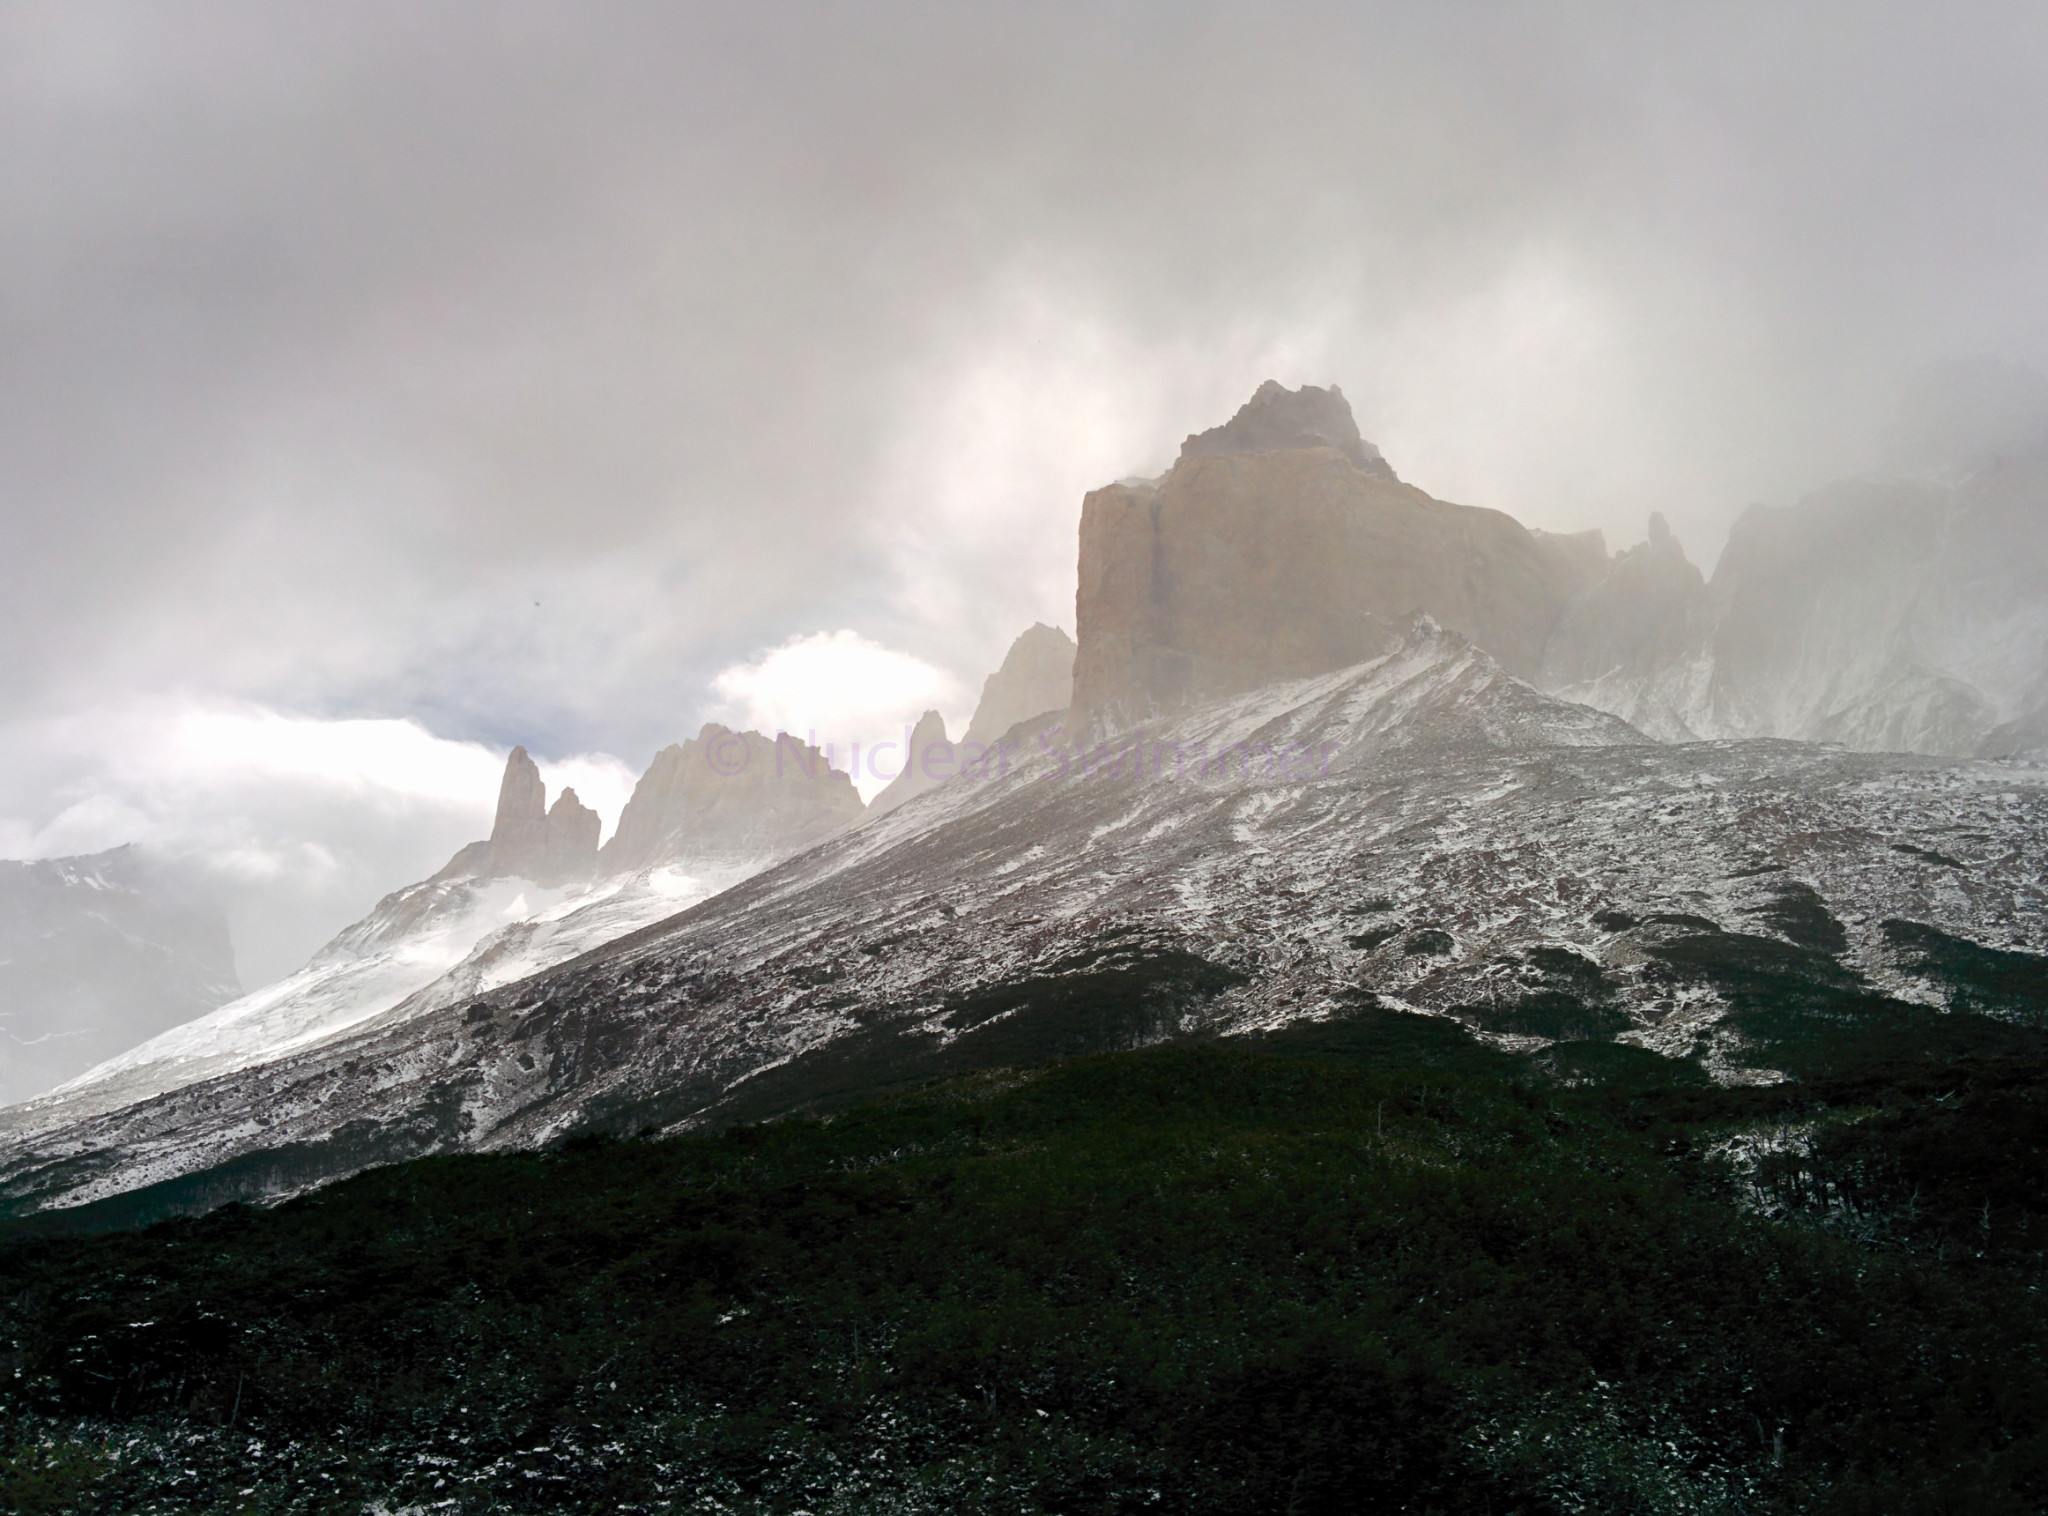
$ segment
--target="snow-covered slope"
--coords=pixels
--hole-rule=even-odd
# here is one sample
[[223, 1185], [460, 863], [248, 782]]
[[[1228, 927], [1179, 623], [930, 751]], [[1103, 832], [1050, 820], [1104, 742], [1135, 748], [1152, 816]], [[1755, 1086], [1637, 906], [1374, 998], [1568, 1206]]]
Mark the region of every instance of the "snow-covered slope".
[[365, 1026], [282, 1059], [61, 1123], [0, 1125], [0, 1193], [15, 1212], [104, 1200], [129, 1217], [288, 1192], [362, 1166], [426, 1152], [528, 1145], [586, 1125], [631, 1130], [793, 1109], [964, 1066], [1353, 1013], [1367, 1003], [1450, 1016], [1511, 1047], [1593, 1035], [1701, 1056], [1726, 1078], [1764, 1078], [1730, 1014], [1742, 990], [1699, 953], [1716, 942], [1907, 1001], [1944, 1005], [1954, 988], [1926, 966], [1929, 940], [2039, 953], [2048, 934], [2048, 778], [2038, 769], [1749, 741], [1661, 747], [1610, 716], [1547, 698], [1453, 635], [1421, 627], [1389, 657], [1191, 710], [1167, 726], [1081, 740], [1045, 720], [1019, 729], [1009, 760], [984, 777], [959, 779], [659, 923], [528, 980]]
[[463, 848], [432, 878], [394, 892], [325, 947], [300, 972], [131, 1047], [128, 1038], [97, 1049], [116, 1052], [0, 1124], [19, 1131], [68, 1122], [294, 1053], [356, 1027], [435, 1009], [524, 977], [676, 912], [859, 818], [862, 806], [848, 778], [800, 743], [708, 725], [698, 739], [660, 752], [635, 789], [606, 869], [599, 866], [599, 818], [565, 788], [550, 811], [539, 769], [522, 746], [508, 756], [491, 837]]
[[394, 892], [291, 976], [153, 1037], [0, 1118], [17, 1130], [107, 1110], [291, 1054], [356, 1027], [449, 1005], [522, 978], [664, 918], [765, 867], [772, 859], [711, 859], [667, 864], [589, 883], [545, 887], [521, 878], [438, 878]]

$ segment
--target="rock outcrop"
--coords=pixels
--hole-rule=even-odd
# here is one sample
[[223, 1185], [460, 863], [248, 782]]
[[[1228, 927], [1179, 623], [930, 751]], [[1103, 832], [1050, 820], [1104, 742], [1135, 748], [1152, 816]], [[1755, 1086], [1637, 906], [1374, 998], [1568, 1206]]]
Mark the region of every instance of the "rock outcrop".
[[463, 847], [434, 880], [520, 878], [551, 887], [590, 878], [596, 872], [601, 821], [596, 812], [582, 805], [573, 788], [564, 788], [552, 810], [547, 807], [545, 788], [537, 766], [522, 745], [508, 755], [490, 839]]
[[551, 881], [568, 881], [590, 877], [596, 871], [602, 822], [597, 812], [582, 804], [574, 789], [565, 787], [548, 813], [542, 878]]
[[1737, 523], [1710, 583], [1688, 560], [1661, 516], [1652, 515], [1648, 540], [1609, 558], [1599, 535], [1532, 532], [1502, 513], [1444, 503], [1398, 481], [1357, 430], [1337, 389], [1288, 391], [1269, 381], [1228, 424], [1188, 438], [1174, 467], [1157, 481], [1127, 480], [1087, 495], [1081, 524], [1073, 707], [1080, 718], [1114, 729], [1202, 700], [1345, 667], [1385, 650], [1413, 614], [1426, 612], [1538, 686], [1619, 716], [1664, 740], [1776, 737], [1945, 756], [2010, 756], [2048, 750], [2048, 457], [2022, 448], [1937, 477], [1844, 481], [1788, 508], [1752, 507]]
[[1078, 714], [1114, 725], [1197, 701], [1350, 666], [1386, 649], [1418, 612], [1469, 637], [1519, 677], [1535, 677], [1553, 627], [1597, 567], [1587, 554], [1546, 543], [1502, 512], [1443, 503], [1399, 481], [1357, 433], [1339, 392], [1309, 389], [1291, 394], [1268, 382], [1230, 424], [1189, 439], [1174, 467], [1158, 481], [1114, 483], [1085, 497], [1080, 535], [1074, 706]]
[[961, 743], [973, 750], [985, 750], [1017, 724], [1049, 712], [1067, 709], [1072, 702], [1076, 645], [1063, 630], [1038, 622], [1015, 639], [999, 669], [986, 678], [980, 699]]
[[543, 865], [548, 849], [546, 790], [537, 766], [522, 745], [516, 746], [509, 755], [503, 776], [490, 841], [493, 874], [534, 877]]
[[780, 858], [805, 848], [860, 819], [865, 808], [848, 775], [832, 767], [829, 755], [784, 733], [772, 739], [757, 732], [736, 732], [716, 723], [705, 725], [695, 738], [657, 753], [623, 810], [616, 833], [600, 854], [600, 866], [607, 874], [637, 869], [671, 858]]
[[936, 787], [958, 773], [961, 761], [960, 749], [948, 738], [943, 718], [937, 710], [926, 710], [913, 729], [906, 730], [902, 767], [888, 785], [869, 805], [866, 814], [871, 819], [887, 814], [916, 796]]

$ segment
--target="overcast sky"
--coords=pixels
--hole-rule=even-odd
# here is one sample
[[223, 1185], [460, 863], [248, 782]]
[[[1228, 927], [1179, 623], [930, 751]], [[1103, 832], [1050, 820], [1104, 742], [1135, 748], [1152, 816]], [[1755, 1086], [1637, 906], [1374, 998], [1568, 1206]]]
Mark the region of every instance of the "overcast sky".
[[1169, 463], [1183, 434], [1222, 421], [1262, 379], [1339, 384], [1397, 472], [1435, 494], [1629, 544], [1658, 509], [1705, 564], [1739, 511], [1884, 462], [1903, 384], [1929, 364], [1980, 356], [2048, 369], [2048, 6], [2011, 6], [805, 5], [6, 3], [0, 34], [0, 854], [33, 857], [143, 840], [196, 853], [236, 882], [238, 949], [250, 984], [283, 972], [379, 893], [421, 875], [486, 826], [503, 749], [522, 741], [611, 814], [652, 751], [715, 716], [862, 737], [938, 705], [958, 724], [1011, 638], [1038, 618], [1072, 627], [1074, 532], [1085, 489]]

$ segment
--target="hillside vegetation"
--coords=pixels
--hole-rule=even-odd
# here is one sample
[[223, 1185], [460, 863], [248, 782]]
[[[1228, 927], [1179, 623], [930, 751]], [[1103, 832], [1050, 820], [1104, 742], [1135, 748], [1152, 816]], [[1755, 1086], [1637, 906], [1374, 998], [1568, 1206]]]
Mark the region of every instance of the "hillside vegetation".
[[1449, 1022], [1366, 1008], [1350, 1021], [970, 1075], [839, 1113], [678, 1139], [586, 1140], [544, 1154], [428, 1159], [374, 1171], [266, 1212], [240, 1207], [110, 1237], [17, 1241], [0, 1253], [6, 1510], [272, 1512], [2024, 1512], [2048, 1499], [2048, 1042], [2007, 1022], [1938, 1059], [1818, 1058], [1809, 1025], [1805, 1078], [1764, 1088], [1716, 1089], [1693, 1067], [1604, 1042], [1511, 1058], [1476, 1044]]

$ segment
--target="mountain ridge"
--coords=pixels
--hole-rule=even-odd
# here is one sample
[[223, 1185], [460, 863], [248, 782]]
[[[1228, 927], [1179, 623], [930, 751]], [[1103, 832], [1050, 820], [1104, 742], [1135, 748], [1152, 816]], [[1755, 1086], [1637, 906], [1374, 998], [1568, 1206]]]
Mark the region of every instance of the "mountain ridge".
[[[1548, 698], [1460, 637], [1423, 621], [1390, 654], [1347, 670], [1216, 701], [1142, 737], [1183, 764], [1119, 759], [1141, 743], [1070, 736], [1054, 717], [1025, 729], [1010, 768], [946, 785], [669, 917], [531, 978], [61, 1129], [11, 1130], [0, 1144], [0, 1193], [17, 1216], [60, 1202], [180, 1208], [284, 1193], [397, 1156], [542, 1144], [580, 1129], [676, 1128], [770, 1114], [899, 1080], [1052, 1054], [1327, 1018], [1367, 1002], [1443, 1017], [1506, 1046], [1539, 1047], [1584, 1030], [1697, 1061], [1727, 1080], [1777, 1077], [1746, 1050], [1740, 986], [1706, 953], [1788, 952], [1816, 985], [1866, 985], [1887, 1004], [1937, 1004], [1945, 992], [1882, 925], [1900, 919], [1991, 952], [2043, 939], [2044, 905], [2016, 883], [2041, 862], [2048, 799], [2037, 771], [1751, 742], [1660, 746], [1610, 715]], [[1804, 911], [1836, 925], [1838, 950], [1807, 950], [1768, 925]], [[1931, 844], [1960, 825], [1984, 834], [1959, 861]], [[2021, 861], [1979, 873], [1969, 857], [2009, 855]], [[261, 1106], [271, 1125], [252, 1132], [238, 1113]]]
[[[497, 908], [522, 918], [480, 930], [353, 1024], [267, 1028], [232, 1060], [86, 1091], [0, 1116], [0, 1199], [20, 1213], [60, 1203], [182, 1207], [282, 1194], [393, 1156], [550, 1142], [574, 1131], [670, 1128], [799, 1110], [906, 1079], [1143, 1041], [1246, 1033], [1378, 1007], [1443, 1018], [1506, 1049], [1626, 1045], [1734, 1083], [1798, 1072], [1800, 1016], [1850, 1015], [1948, 1037], [1927, 1015], [2024, 1016], [2043, 941], [2043, 781], [2034, 767], [1816, 747], [1814, 736], [1943, 741], [1951, 677], [1918, 655], [1945, 637], [2012, 684], [2048, 620], [2042, 570], [1986, 556], [1984, 531], [2032, 507], [2025, 471], [1979, 476], [1968, 498], [1927, 486], [1854, 487], [1752, 523], [1709, 582], [1655, 514], [1646, 543], [1609, 556], [1599, 535], [1533, 533], [1503, 513], [1439, 502], [1400, 482], [1358, 433], [1340, 391], [1265, 386], [1228, 424], [1191, 437], [1168, 475], [1091, 492], [1079, 532], [1076, 647], [1042, 624], [1014, 644], [1003, 694], [1021, 710], [1065, 685], [1071, 699], [1012, 721], [984, 752], [958, 751], [930, 711], [905, 756], [946, 754], [949, 778], [914, 762], [872, 809], [804, 743], [711, 725], [655, 756], [587, 884], [551, 900], [483, 901], [492, 856], [552, 859], [544, 792], [522, 749], [509, 760], [497, 827], [433, 881], [396, 893], [348, 951]], [[660, 883], [687, 843], [708, 899]], [[2021, 743], [2041, 719], [2019, 699], [1991, 711]], [[1920, 554], [1930, 510], [1975, 526]]]

